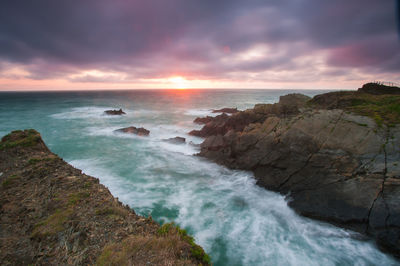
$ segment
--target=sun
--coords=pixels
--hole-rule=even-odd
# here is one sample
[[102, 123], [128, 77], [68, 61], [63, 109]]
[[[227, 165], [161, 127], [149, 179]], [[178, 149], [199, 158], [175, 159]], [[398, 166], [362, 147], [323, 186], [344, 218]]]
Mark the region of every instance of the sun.
[[184, 78], [180, 76], [173, 76], [175, 77], [170, 77], [168, 80], [175, 88], [180, 89], [185, 89], [187, 86], [187, 80]]

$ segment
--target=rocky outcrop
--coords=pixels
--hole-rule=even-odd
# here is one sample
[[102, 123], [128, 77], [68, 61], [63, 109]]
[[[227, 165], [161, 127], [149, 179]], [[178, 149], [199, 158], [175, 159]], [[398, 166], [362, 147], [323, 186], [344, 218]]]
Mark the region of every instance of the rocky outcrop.
[[129, 265], [188, 265], [209, 264], [209, 259], [200, 246], [194, 244], [193, 239], [182, 230], [172, 224], [166, 224], [161, 227], [150, 218], [142, 217], [113, 197], [107, 188], [100, 184], [98, 179], [84, 174], [65, 162], [56, 155], [50, 152], [37, 132], [33, 130], [15, 131], [1, 139], [0, 147], [0, 265], [115, 265], [125, 263]]
[[230, 116], [224, 113], [213, 118], [200, 130], [193, 130], [188, 134], [200, 137], [206, 137], [216, 135], [223, 135], [232, 130], [236, 132], [242, 132], [246, 126], [252, 123], [262, 123], [269, 115], [276, 115], [282, 117], [300, 113], [300, 109], [304, 107], [309, 97], [299, 94], [290, 94], [285, 96], [280, 96], [280, 102], [275, 104], [257, 104], [254, 108], [239, 112]]
[[362, 88], [359, 88], [358, 91], [360, 92], [372, 94], [377, 95], [391, 94], [395, 94], [399, 95], [400, 93], [400, 88], [396, 86], [389, 86], [378, 83], [367, 83], [362, 86]]
[[163, 141], [173, 144], [184, 144], [186, 143], [186, 139], [182, 137], [173, 137], [175, 138], [164, 139]]
[[104, 111], [105, 114], [110, 115], [122, 115], [127, 114], [121, 109], [117, 110], [108, 110]]
[[[234, 169], [253, 170], [258, 185], [288, 196], [290, 206], [302, 215], [326, 221], [367, 234], [375, 238], [380, 247], [400, 256], [400, 124], [393, 125], [379, 124], [372, 118], [355, 114], [344, 108], [338, 108], [344, 97], [337, 97], [340, 93], [327, 93], [307, 102], [307, 98], [299, 95], [282, 96], [279, 103], [257, 105], [252, 109], [232, 115], [223, 122], [208, 122], [200, 132], [207, 137], [201, 145], [201, 151], [199, 155], [210, 159]], [[238, 119], [244, 116], [248, 119]], [[333, 106], [331, 100], [335, 102]]]
[[226, 113], [231, 114], [239, 112], [237, 108], [220, 108], [222, 109], [217, 109], [212, 111], [212, 113]]
[[197, 124], [208, 124], [206, 123], [211, 122], [214, 118], [215, 117], [207, 116], [205, 117], [197, 117], [193, 122]]
[[142, 127], [141, 128], [137, 128], [133, 126], [125, 128], [123, 128], [115, 130], [115, 132], [122, 133], [134, 134], [140, 136], [149, 136], [150, 132], [150, 131]]

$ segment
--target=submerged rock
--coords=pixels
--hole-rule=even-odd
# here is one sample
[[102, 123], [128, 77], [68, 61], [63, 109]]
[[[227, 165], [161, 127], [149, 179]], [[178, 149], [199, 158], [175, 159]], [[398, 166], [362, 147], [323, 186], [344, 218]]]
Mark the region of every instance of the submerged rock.
[[186, 139], [182, 137], [178, 137], [177, 135], [177, 137], [166, 139], [165, 139], [162, 141], [168, 142], [174, 144], [184, 144], [186, 143]]
[[127, 114], [121, 109], [117, 110], [108, 110], [104, 111], [105, 114], [110, 115], [120, 115]]
[[[282, 193], [290, 198], [289, 205], [301, 215], [326, 221], [367, 234], [375, 238], [380, 247], [396, 255], [400, 255], [400, 163], [400, 124], [379, 124], [372, 118], [351, 113], [352, 109], [338, 108], [348, 98], [347, 94], [329, 93], [314, 97], [311, 102], [307, 96], [297, 94], [282, 96], [278, 104], [260, 104], [251, 109], [237, 113], [220, 121], [215, 120], [208, 123], [195, 134], [207, 137], [201, 145], [200, 155], [234, 169], [253, 170], [258, 185], [264, 188]], [[359, 97], [356, 92], [350, 92], [352, 98]]]
[[202, 248], [194, 243], [192, 238], [172, 224], [159, 225], [150, 218], [140, 216], [127, 206], [118, 201], [98, 179], [84, 174], [67, 163], [49, 150], [36, 130], [15, 131], [1, 139], [0, 146], [0, 209], [1, 238], [0, 245], [0, 265], [116, 265], [122, 262], [128, 264], [133, 262], [138, 265], [210, 265], [209, 258]]
[[133, 126], [125, 128], [123, 128], [115, 130], [115, 132], [124, 133], [135, 134], [139, 136], [148, 136], [150, 133], [150, 131], [142, 127], [141, 128], [137, 128]]

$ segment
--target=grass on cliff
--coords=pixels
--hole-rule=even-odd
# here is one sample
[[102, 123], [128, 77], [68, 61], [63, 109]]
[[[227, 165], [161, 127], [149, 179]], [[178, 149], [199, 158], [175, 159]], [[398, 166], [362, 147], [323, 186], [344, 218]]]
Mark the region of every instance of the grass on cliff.
[[348, 110], [358, 114], [368, 116], [374, 119], [378, 126], [385, 124], [389, 126], [400, 123], [400, 95], [376, 95], [364, 94], [360, 94], [351, 100], [351, 105], [346, 108]]
[[207, 264], [211, 264], [211, 260], [207, 253], [199, 246], [194, 242], [194, 238], [191, 236], [187, 234], [186, 230], [182, 229], [177, 225], [173, 223], [167, 223], [163, 225], [162, 225], [158, 231], [158, 234], [162, 236], [166, 236], [170, 234], [176, 234], [180, 236], [182, 240], [183, 240], [188, 243], [191, 247], [191, 252], [192, 256], [196, 258], [197, 260], [201, 261], [207, 265]]
[[400, 123], [400, 95], [387, 94], [385, 95], [377, 95], [365, 93], [348, 91], [340, 91], [338, 92], [332, 92], [316, 96], [307, 103], [309, 107], [313, 107], [313, 106], [325, 109], [335, 109], [337, 108], [352, 112], [359, 115], [367, 116], [375, 120], [375, 121], [379, 127], [383, 125], [392, 126]]
[[159, 228], [156, 236], [147, 236], [135, 235], [129, 237], [120, 243], [109, 244], [103, 250], [97, 261], [97, 265], [128, 265], [137, 264], [139, 265], [148, 263], [158, 265], [192, 265], [190, 258], [194, 258], [198, 261], [200, 265], [211, 265], [211, 261], [209, 256], [204, 251], [201, 247], [195, 244], [194, 239], [178, 226], [172, 223], [167, 223]]
[[23, 131], [21, 130], [13, 131], [9, 134], [5, 136], [1, 139], [0, 146], [0, 150], [7, 149], [19, 146], [24, 147], [28, 147], [35, 146], [41, 139], [40, 134], [36, 131], [33, 129], [29, 129]]
[[31, 235], [32, 238], [37, 238], [42, 239], [47, 237], [48, 236], [52, 236], [64, 230], [64, 223], [68, 220], [70, 215], [72, 214], [72, 210], [71, 209], [63, 210], [65, 209], [60, 209], [55, 211], [52, 215], [48, 216], [45, 220], [40, 222], [36, 224], [34, 229]]

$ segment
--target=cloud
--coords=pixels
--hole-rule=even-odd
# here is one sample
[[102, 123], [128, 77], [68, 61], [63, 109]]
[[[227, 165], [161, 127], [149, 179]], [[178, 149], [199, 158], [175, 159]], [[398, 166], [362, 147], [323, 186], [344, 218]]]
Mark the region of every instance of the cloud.
[[[343, 77], [345, 68], [347, 72], [354, 69], [370, 75], [384, 75], [393, 79], [399, 70], [400, 52], [397, 34], [394, 2], [377, 0], [330, 0], [251, 0], [247, 1], [233, 0], [210, 1], [162, 0], [133, 1], [123, 0], [110, 1], [102, 0], [68, 1], [38, 0], [34, 1], [5, 0], [0, 3], [0, 63], [17, 65], [23, 76], [33, 79], [63, 78], [72, 82], [127, 82], [149, 78], [163, 78], [179, 74], [191, 79], [234, 80], [246, 79], [263, 81], [279, 77], [284, 81], [284, 73], [302, 82], [306, 76], [311, 79], [329, 79], [337, 73], [338, 77]], [[0, 66], [0, 77], [11, 77]]]

